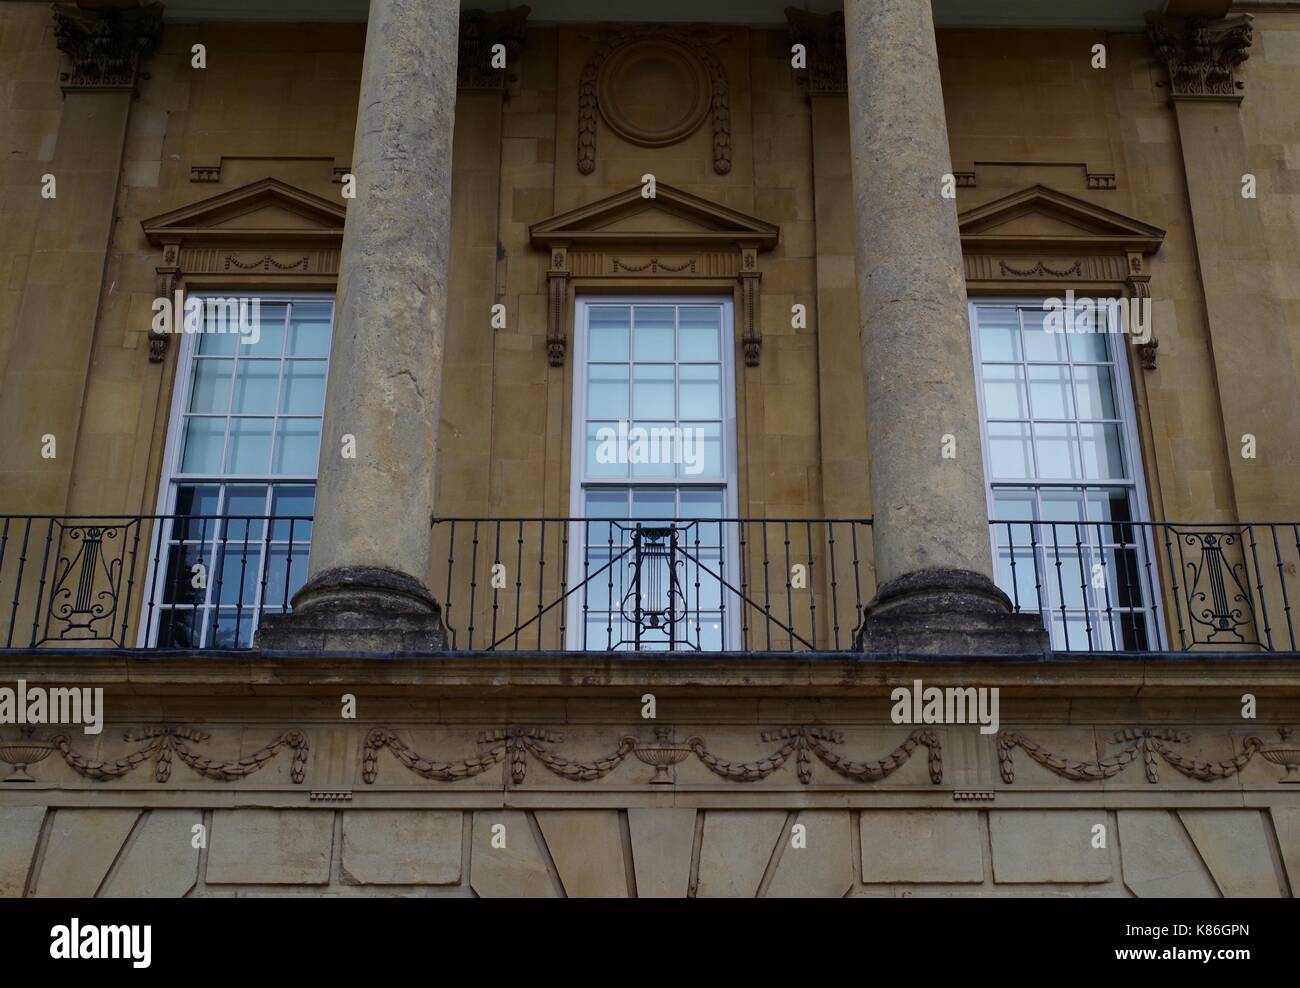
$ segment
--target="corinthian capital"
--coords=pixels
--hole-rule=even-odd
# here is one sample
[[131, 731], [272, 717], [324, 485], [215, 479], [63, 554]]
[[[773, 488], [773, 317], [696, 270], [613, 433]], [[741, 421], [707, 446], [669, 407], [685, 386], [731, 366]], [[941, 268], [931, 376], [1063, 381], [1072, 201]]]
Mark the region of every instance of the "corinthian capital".
[[157, 49], [162, 29], [163, 3], [138, 0], [81, 0], [75, 3], [54, 3], [53, 10], [57, 48], [68, 56], [72, 68], [66, 74], [64, 89], [134, 89], [140, 67]]
[[845, 43], [845, 21], [843, 12], [819, 14], [789, 6], [785, 11], [791, 43], [804, 45], [806, 50], [806, 74], [804, 78], [808, 95], [842, 95], [847, 93], [847, 69]]
[[1246, 13], [1224, 18], [1178, 17], [1147, 13], [1147, 38], [1154, 52], [1168, 67], [1172, 99], [1202, 99], [1240, 101], [1243, 97], [1244, 84], [1236, 79], [1234, 71], [1248, 59], [1253, 37], [1252, 16]]
[[[508, 68], [522, 50], [526, 37], [526, 22], [531, 10], [528, 6], [522, 5], [504, 10], [491, 12], [472, 10], [461, 12], [459, 29], [458, 90], [499, 92], [505, 89]], [[501, 68], [500, 55], [504, 55], [506, 68]], [[493, 51], [500, 44], [501, 49]]]

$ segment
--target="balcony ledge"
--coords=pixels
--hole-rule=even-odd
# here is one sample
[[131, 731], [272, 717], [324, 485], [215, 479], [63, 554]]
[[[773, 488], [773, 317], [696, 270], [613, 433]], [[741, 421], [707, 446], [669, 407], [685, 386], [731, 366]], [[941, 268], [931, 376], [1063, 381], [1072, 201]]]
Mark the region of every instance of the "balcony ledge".
[[274, 650], [0, 649], [0, 682], [22, 679], [49, 684], [116, 687], [139, 694], [329, 692], [346, 683], [381, 694], [448, 693], [611, 695], [646, 689], [711, 693], [841, 697], [878, 695], [917, 679], [934, 686], [997, 686], [1007, 693], [1041, 694], [1062, 691], [1081, 696], [1117, 696], [1257, 693], [1294, 695], [1300, 684], [1300, 652], [1050, 652], [1035, 656], [883, 656], [851, 652], [643, 653], [567, 652], [309, 653]]

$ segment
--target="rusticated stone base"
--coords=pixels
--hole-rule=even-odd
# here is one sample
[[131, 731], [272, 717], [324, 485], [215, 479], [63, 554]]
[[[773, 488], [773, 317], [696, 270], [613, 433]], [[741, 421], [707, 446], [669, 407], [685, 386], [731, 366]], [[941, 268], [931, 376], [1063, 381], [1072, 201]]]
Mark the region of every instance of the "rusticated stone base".
[[256, 636], [256, 647], [271, 650], [353, 651], [362, 652], [438, 652], [446, 648], [446, 635], [439, 604], [424, 585], [408, 574], [377, 567], [352, 567], [326, 571], [308, 581], [293, 598], [293, 611], [288, 614], [264, 615]]
[[1014, 613], [1008, 596], [983, 575], [965, 570], [929, 569], [912, 572], [881, 586], [867, 610], [866, 620], [855, 643], [860, 651], [885, 654], [941, 655], [945, 654], [1020, 655], [1045, 653], [1051, 645], [1038, 613]]

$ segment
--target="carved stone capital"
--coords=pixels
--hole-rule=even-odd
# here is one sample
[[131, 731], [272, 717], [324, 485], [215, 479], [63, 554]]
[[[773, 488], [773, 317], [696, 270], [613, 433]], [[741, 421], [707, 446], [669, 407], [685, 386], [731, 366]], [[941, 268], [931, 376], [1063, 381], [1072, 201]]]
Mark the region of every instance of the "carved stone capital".
[[1147, 16], [1147, 38], [1156, 56], [1164, 62], [1169, 72], [1171, 95], [1174, 100], [1190, 99], [1240, 101], [1243, 97], [1244, 84], [1236, 79], [1235, 70], [1247, 60], [1253, 39], [1252, 15], [1244, 14], [1218, 19], [1198, 17], [1180, 18], [1148, 12]]
[[[532, 9], [523, 5], [499, 11], [467, 10], [460, 15], [457, 90], [483, 92], [505, 92], [510, 67], [521, 52], [526, 39], [526, 21]], [[499, 56], [504, 54], [505, 67], [501, 67]], [[504, 51], [494, 50], [499, 44]]]
[[791, 43], [804, 45], [806, 50], [806, 67], [803, 79], [809, 96], [847, 94], [847, 67], [845, 47], [845, 21], [843, 12], [819, 14], [789, 6], [785, 11]]
[[141, 65], [158, 49], [162, 26], [163, 3], [154, 2], [124, 2], [112, 3], [81, 0], [77, 3], [55, 3], [53, 7], [56, 46], [70, 59], [70, 70], [64, 73], [63, 91], [135, 89]]

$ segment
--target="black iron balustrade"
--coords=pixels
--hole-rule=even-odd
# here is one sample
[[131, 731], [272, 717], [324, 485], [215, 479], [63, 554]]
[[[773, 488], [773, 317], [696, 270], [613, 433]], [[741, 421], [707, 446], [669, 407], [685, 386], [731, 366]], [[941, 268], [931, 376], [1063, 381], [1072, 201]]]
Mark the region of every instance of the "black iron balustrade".
[[[435, 594], [442, 603], [451, 648], [486, 651], [820, 651], [851, 649], [873, 586], [869, 521], [853, 519], [776, 519], [444, 518], [433, 521]], [[249, 648], [262, 613], [285, 611], [305, 579], [312, 525], [311, 516], [160, 515], [99, 517], [0, 516], [0, 647]], [[1017, 610], [1040, 612], [1057, 650], [1122, 651], [1251, 650], [1296, 651], [1295, 581], [1300, 567], [1300, 523], [1177, 523], [997, 520], [991, 523], [998, 581]]]
[[261, 613], [287, 611], [292, 596], [305, 579], [312, 524], [311, 516], [206, 515], [159, 515], [151, 516], [0, 516], [0, 648], [58, 645], [66, 647], [249, 648]]
[[1238, 650], [1296, 651], [1297, 643], [1292, 601], [1300, 558], [1300, 523], [1184, 523], [1117, 521], [1008, 521], [992, 522], [998, 580], [1017, 610], [1041, 612], [1057, 649], [1141, 651]]
[[858, 519], [777, 519], [475, 518], [441, 518], [434, 522], [435, 571], [446, 561], [434, 584], [452, 648], [471, 650], [801, 651], [850, 649], [862, 619], [870, 577], [870, 521]]

